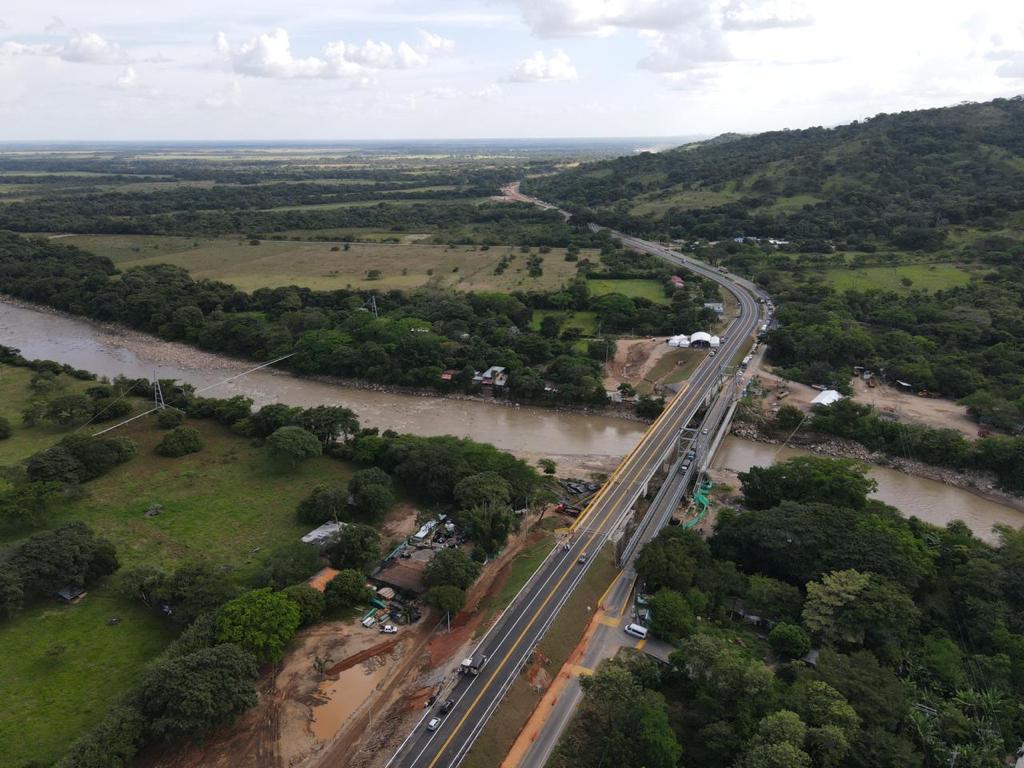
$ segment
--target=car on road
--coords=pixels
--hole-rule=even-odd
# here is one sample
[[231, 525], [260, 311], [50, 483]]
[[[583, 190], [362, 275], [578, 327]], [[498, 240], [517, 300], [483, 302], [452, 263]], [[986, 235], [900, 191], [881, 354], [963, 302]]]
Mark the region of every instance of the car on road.
[[587, 559], [587, 553], [583, 552], [579, 557], [577, 562], [580, 564], [586, 563]]
[[395, 634], [398, 632], [397, 627], [389, 624], [385, 624], [379, 628], [379, 632], [383, 634]]
[[630, 623], [624, 627], [624, 631], [630, 635], [642, 639], [646, 639], [648, 634], [648, 629], [640, 624]]
[[428, 721], [427, 726], [427, 730], [432, 731], [436, 731], [441, 723], [441, 718], [437, 717], [433, 717]]
[[448, 714], [454, 707], [456, 702], [454, 698], [450, 698], [443, 703], [439, 711], [443, 714]]

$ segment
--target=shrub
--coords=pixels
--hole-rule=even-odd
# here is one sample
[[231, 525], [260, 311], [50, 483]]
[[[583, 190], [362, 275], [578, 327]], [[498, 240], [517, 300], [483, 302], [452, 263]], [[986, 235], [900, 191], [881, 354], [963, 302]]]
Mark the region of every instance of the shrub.
[[346, 569], [341, 571], [326, 585], [324, 595], [327, 609], [331, 610], [346, 609], [369, 603], [373, 596], [373, 592], [367, 585], [363, 573], [354, 569]]
[[315, 623], [322, 615], [326, 605], [325, 595], [307, 584], [294, 584], [282, 590], [282, 594], [297, 605], [299, 609], [300, 626], [304, 627]]
[[160, 429], [169, 430], [182, 425], [184, 421], [184, 415], [180, 411], [169, 408], [161, 409], [157, 414], [157, 424]]
[[780, 656], [792, 659], [799, 659], [806, 655], [811, 649], [811, 643], [807, 633], [800, 625], [782, 622], [776, 625], [768, 635], [768, 641], [774, 651]]
[[311, 432], [296, 426], [286, 426], [278, 429], [269, 437], [268, 444], [271, 454], [276, 461], [293, 470], [302, 462], [320, 455], [322, 451], [321, 443]]
[[169, 457], [179, 457], [200, 451], [203, 446], [200, 433], [194, 428], [183, 426], [177, 426], [167, 433], [155, 449], [158, 454]]
[[12, 434], [12, 428], [9, 420], [1, 416], [0, 417], [0, 440], [9, 438]]
[[345, 493], [340, 489], [322, 485], [316, 485], [308, 496], [301, 500], [297, 507], [297, 516], [300, 522], [310, 525], [319, 526], [338, 517], [345, 505]]

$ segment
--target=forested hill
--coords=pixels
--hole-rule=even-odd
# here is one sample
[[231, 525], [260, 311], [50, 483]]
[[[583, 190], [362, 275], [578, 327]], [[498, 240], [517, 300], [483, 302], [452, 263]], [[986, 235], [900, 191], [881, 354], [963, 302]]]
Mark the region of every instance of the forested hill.
[[639, 233], [685, 238], [777, 237], [828, 250], [833, 246], [862, 251], [877, 246], [929, 251], [941, 247], [951, 224], [990, 228], [1005, 224], [1008, 217], [1024, 209], [1024, 96], [984, 103], [879, 116], [840, 127], [777, 131], [742, 137], [731, 135], [657, 154], [647, 153], [589, 164], [554, 175], [527, 180], [524, 191], [587, 213], [603, 223]]

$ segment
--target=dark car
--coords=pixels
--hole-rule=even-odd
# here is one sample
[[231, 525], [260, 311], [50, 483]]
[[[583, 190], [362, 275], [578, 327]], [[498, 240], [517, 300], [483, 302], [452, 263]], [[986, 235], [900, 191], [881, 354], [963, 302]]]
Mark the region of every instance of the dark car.
[[448, 714], [454, 707], [456, 703], [453, 698], [447, 699], [440, 708], [440, 712], [443, 714]]

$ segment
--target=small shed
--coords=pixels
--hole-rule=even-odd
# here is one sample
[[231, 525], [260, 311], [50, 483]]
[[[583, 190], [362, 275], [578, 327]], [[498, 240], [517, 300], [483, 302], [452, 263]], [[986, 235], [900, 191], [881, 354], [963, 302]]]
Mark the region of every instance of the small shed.
[[331, 521], [316, 528], [301, 537], [302, 542], [308, 544], [322, 545], [325, 544], [337, 536], [345, 527], [346, 523]]
[[55, 592], [56, 597], [65, 603], [70, 604], [77, 603], [87, 595], [84, 589], [75, 585], [66, 585]]

